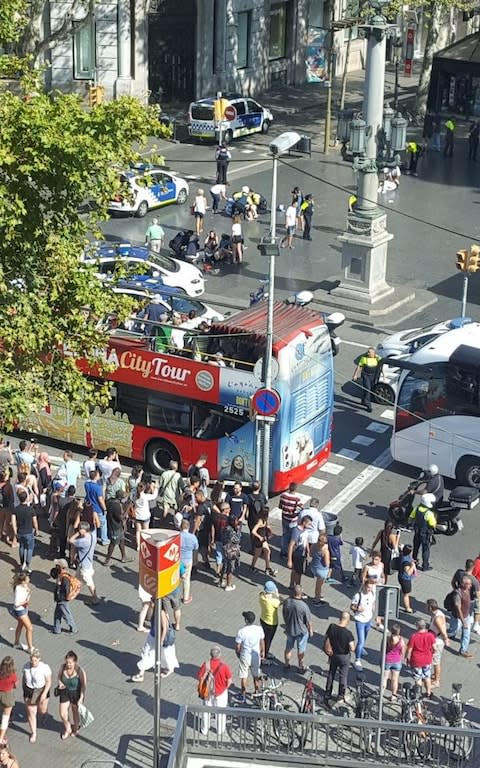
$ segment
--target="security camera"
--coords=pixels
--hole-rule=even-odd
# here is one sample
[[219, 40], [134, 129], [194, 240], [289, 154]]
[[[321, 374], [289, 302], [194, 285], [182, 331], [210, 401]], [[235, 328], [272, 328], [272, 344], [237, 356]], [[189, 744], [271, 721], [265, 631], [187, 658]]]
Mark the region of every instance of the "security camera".
[[276, 139], [271, 142], [269, 146], [270, 151], [273, 156], [281, 155], [291, 149], [299, 143], [302, 137], [296, 132], [290, 131], [292, 132], [286, 132], [282, 134]]

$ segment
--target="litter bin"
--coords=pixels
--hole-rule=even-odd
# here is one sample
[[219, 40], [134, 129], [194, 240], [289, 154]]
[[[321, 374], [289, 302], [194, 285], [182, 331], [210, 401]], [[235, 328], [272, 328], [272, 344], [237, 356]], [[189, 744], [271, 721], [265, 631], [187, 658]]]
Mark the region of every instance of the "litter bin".
[[312, 141], [311, 136], [303, 135], [293, 149], [296, 151], [304, 154], [308, 154], [311, 158], [311, 151], [312, 153], [311, 145]]
[[331, 513], [324, 511], [322, 513], [325, 524], [327, 535], [333, 535], [335, 526], [338, 521], [338, 515], [334, 513]]

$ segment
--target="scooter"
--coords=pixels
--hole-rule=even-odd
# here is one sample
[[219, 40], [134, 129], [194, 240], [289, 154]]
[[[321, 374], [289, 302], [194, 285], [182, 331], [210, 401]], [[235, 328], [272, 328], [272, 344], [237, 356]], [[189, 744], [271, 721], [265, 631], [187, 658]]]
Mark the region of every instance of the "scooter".
[[[463, 488], [460, 486], [453, 489], [449, 495], [448, 500], [440, 502], [436, 507], [434, 511], [437, 521], [435, 533], [441, 533], [447, 535], [453, 535], [464, 528], [463, 523], [460, 519], [461, 508], [455, 501], [462, 496]], [[398, 499], [391, 502], [388, 509], [388, 513], [389, 517], [396, 526], [409, 527], [409, 517], [415, 502], [415, 492], [424, 480], [423, 472], [417, 480], [409, 484], [408, 488]], [[471, 491], [474, 489], [467, 489]]]

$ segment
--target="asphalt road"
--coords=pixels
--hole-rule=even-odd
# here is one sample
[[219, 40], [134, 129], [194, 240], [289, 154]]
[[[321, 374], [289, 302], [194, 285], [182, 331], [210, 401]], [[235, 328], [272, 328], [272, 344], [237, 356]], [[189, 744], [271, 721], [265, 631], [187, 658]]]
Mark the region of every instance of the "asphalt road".
[[[35, 643], [56, 672], [65, 652], [74, 647], [89, 678], [87, 701], [97, 720], [77, 738], [61, 741], [56, 699], [49, 706], [53, 717], [40, 732], [36, 745], [29, 745], [22, 705], [17, 705], [9, 738], [23, 768], [49, 763], [50, 768], [77, 768], [90, 760], [111, 761], [115, 758], [130, 768], [146, 768], [152, 764], [151, 750], [153, 678], [149, 672], [143, 685], [126, 682], [134, 669], [144, 637], [134, 630], [138, 603], [136, 562], [104, 569], [100, 553], [96, 566], [96, 581], [102, 601], [98, 608], [88, 608], [82, 595], [72, 606], [81, 632], [74, 639], [66, 634], [56, 638], [50, 634], [53, 586], [47, 575], [51, 565], [46, 556], [47, 535], [42, 533], [34, 560], [32, 613]], [[391, 463], [388, 451], [391, 422], [389, 410], [376, 405], [371, 416], [359, 407], [351, 381], [354, 359], [365, 345], [376, 342], [384, 330], [348, 324], [340, 332], [345, 341], [335, 362], [336, 396], [332, 457], [301, 490], [320, 499], [321, 507], [339, 513], [347, 549], [356, 536], [362, 535], [368, 547], [384, 521], [388, 503], [403, 490], [414, 472], [408, 467]], [[457, 287], [460, 282], [453, 269], [453, 253], [470, 241], [393, 214], [395, 210], [433, 220], [445, 227], [470, 235], [478, 234], [477, 195], [473, 178], [460, 174], [462, 158], [455, 159], [457, 171], [448, 174], [440, 157], [428, 159], [430, 177], [427, 181], [421, 166], [419, 179], [404, 178], [388, 222], [396, 236], [390, 248], [389, 273], [392, 282], [412, 281], [414, 285], [443, 291], [438, 302], [419, 317], [421, 323], [458, 315]], [[213, 641], [220, 644], [237, 677], [232, 638], [242, 623], [242, 610], [257, 609], [257, 595], [264, 578], [249, 571], [246, 552], [236, 579], [237, 590], [229, 594], [217, 589], [202, 571], [193, 582], [193, 603], [185, 608], [176, 647], [181, 669], [162, 684], [162, 726], [166, 750], [176, 719], [179, 704], [196, 702], [195, 673]], [[283, 252], [278, 261], [276, 290], [281, 297], [303, 288], [321, 287], [339, 273], [339, 249], [335, 239], [345, 222], [346, 194], [304, 173], [343, 187], [352, 184], [351, 170], [333, 153], [326, 162], [316, 149], [311, 159], [291, 159], [295, 171], [282, 165], [279, 170], [279, 201], [285, 202], [294, 183], [313, 193], [317, 201], [313, 243], [298, 243], [294, 253]], [[426, 598], [435, 596], [441, 603], [449, 587], [450, 574], [468, 558], [477, 556], [480, 536], [480, 511], [464, 513], [465, 530], [452, 538], [439, 537], [432, 554], [434, 570], [416, 578], [413, 593], [417, 615], [424, 615]], [[245, 224], [249, 245], [241, 273], [210, 277], [205, 300], [221, 296], [246, 299], [267, 269], [255, 247], [268, 222]], [[231, 175], [232, 185], [248, 183], [270, 198], [271, 167], [263, 144], [246, 142], [235, 145]], [[350, 604], [351, 589], [338, 584], [325, 588], [328, 605], [314, 609], [315, 635], [306, 654], [320, 688], [324, 685], [325, 658], [321, 651], [323, 633], [329, 621]], [[192, 188], [211, 180], [214, 169], [211, 148], [167, 144], [169, 166], [192, 178]], [[474, 637], [471, 646], [476, 658], [467, 662], [450, 650], [445, 651], [442, 696], [449, 696], [451, 681], [463, 682], [465, 698], [478, 696], [479, 640]], [[9, 582], [15, 563], [11, 552], [0, 543], [1, 603], [4, 612], [0, 640], [2, 654], [13, 653], [18, 671], [26, 660], [25, 653], [11, 650], [14, 622], [7, 611], [12, 602]], [[112, 219], [104, 229], [109, 239], [142, 241], [151, 215], [144, 219]], [[170, 234], [192, 223], [188, 207], [173, 207], [160, 211], [161, 224]], [[369, 655], [365, 665], [370, 682], [378, 681], [380, 634], [372, 631], [368, 640]], [[284, 593], [289, 576], [275, 546], [277, 581]], [[299, 696], [302, 676], [292, 671], [286, 691]], [[274, 653], [281, 658], [284, 638], [279, 630], [273, 646]], [[471, 721], [479, 722], [478, 701], [467, 707]], [[412, 631], [413, 617], [401, 616], [402, 628], [407, 635]], [[312, 581], [305, 578], [306, 593], [312, 595]], [[478, 297], [477, 285], [472, 286], [472, 297]]]

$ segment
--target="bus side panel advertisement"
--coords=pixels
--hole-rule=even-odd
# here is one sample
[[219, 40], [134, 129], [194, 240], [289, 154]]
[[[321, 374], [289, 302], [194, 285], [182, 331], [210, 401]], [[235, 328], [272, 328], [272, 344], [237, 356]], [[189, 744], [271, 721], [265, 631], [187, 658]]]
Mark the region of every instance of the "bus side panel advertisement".
[[218, 442], [218, 455], [219, 471], [218, 478], [222, 480], [237, 481], [250, 484], [254, 480], [255, 466], [254, 446], [255, 444], [255, 424], [249, 421], [232, 435], [228, 437], [221, 438]]
[[[288, 481], [300, 481], [311, 475], [314, 470], [328, 457], [330, 442], [330, 428], [332, 413], [332, 380], [330, 339], [324, 325], [307, 337], [303, 334], [279, 352], [280, 374], [275, 384], [282, 398], [283, 417], [274, 429], [273, 452], [280, 475], [288, 475]], [[285, 479], [281, 483], [278, 479], [275, 485], [285, 485]]]

